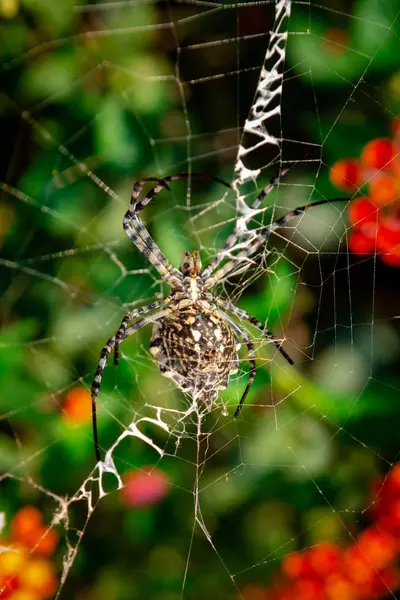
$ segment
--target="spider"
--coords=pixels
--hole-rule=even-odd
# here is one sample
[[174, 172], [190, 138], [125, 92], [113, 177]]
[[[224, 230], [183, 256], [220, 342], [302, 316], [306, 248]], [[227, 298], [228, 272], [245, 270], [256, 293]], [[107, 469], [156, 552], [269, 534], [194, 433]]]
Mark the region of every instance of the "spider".
[[[254, 346], [248, 333], [230, 315], [249, 322], [261, 331], [276, 347], [289, 364], [294, 365], [293, 361], [270, 331], [257, 319], [228, 301], [221, 299], [209, 290], [229, 274], [237, 273], [238, 260], [244, 260], [254, 255], [272, 233], [310, 208], [336, 201], [346, 201], [347, 197], [318, 201], [296, 208], [274, 222], [256, 231], [245, 247], [220, 267], [229, 252], [242, 237], [238, 225], [203, 271], [199, 251], [184, 252], [178, 269], [171, 264], [151, 237], [139, 216], [139, 212], [147, 205], [164, 189], [170, 190], [168, 183], [176, 180], [196, 177], [215, 181], [229, 188], [229, 184], [219, 178], [200, 173], [180, 173], [162, 178], [145, 178], [134, 183], [129, 207], [123, 219], [123, 229], [138, 249], [155, 268], [171, 289], [167, 297], [131, 311], [125, 315], [118, 330], [103, 347], [91, 388], [93, 433], [96, 459], [100, 462], [96, 406], [103, 372], [109, 355], [114, 349], [114, 365], [118, 364], [120, 343], [149, 323], [153, 324], [150, 346], [150, 351], [163, 375], [171, 379], [183, 392], [202, 404], [209, 411], [219, 391], [228, 386], [230, 376], [238, 371], [238, 338], [246, 343], [250, 366], [249, 379], [235, 412], [237, 418], [256, 376], [256, 363]], [[255, 210], [286, 173], [289, 168], [270, 181], [257, 197], [250, 208]], [[144, 184], [150, 181], [157, 182], [144, 198], [139, 199]], [[251, 265], [249, 261], [240, 267], [241, 273]]]

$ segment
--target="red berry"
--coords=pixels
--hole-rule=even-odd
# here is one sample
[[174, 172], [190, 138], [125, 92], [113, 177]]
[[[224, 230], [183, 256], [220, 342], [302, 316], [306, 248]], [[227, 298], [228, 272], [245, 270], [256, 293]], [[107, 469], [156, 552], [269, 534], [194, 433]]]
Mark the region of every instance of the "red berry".
[[330, 600], [359, 600], [358, 589], [357, 585], [342, 573], [338, 573], [332, 572], [327, 578], [325, 584], [325, 589], [326, 597]]
[[310, 560], [308, 552], [296, 552], [285, 557], [282, 562], [282, 571], [284, 574], [292, 579], [297, 579], [302, 577], [307, 576], [312, 572]]
[[399, 526], [400, 524], [400, 499], [396, 499], [392, 502], [391, 507], [390, 514], [393, 521], [395, 521]]
[[371, 201], [378, 206], [381, 206], [389, 203], [397, 199], [399, 191], [399, 186], [396, 178], [388, 174], [383, 173], [379, 173], [370, 181], [369, 190], [369, 196]]
[[394, 590], [398, 588], [399, 580], [399, 574], [397, 569], [393, 566], [392, 566], [382, 571], [375, 571], [369, 581], [362, 583], [358, 585], [359, 598], [365, 600], [379, 600], [383, 597], [387, 597], [388, 590]]
[[383, 532], [375, 526], [372, 526], [361, 533], [358, 538], [358, 546], [368, 562], [374, 569], [379, 570], [386, 568], [394, 561], [397, 555], [398, 547], [397, 541], [387, 532]]
[[377, 138], [372, 140], [366, 144], [361, 154], [361, 162], [364, 167], [381, 169], [386, 166], [390, 167], [390, 163], [394, 157], [395, 151], [393, 142], [387, 138]]
[[394, 232], [398, 233], [400, 237], [400, 211], [394, 207], [389, 207], [389, 210], [386, 208], [382, 213], [380, 218], [381, 224], [390, 229]]
[[315, 573], [320, 576], [324, 577], [333, 571], [339, 569], [340, 563], [341, 563], [342, 553], [341, 549], [333, 543], [324, 542], [310, 551], [310, 564]]
[[358, 545], [354, 544], [345, 550], [343, 559], [345, 572], [348, 578], [355, 583], [360, 584], [370, 582], [374, 573], [374, 566], [367, 558], [364, 553]]
[[292, 594], [292, 598], [298, 600], [320, 600], [325, 597], [324, 590], [324, 583], [320, 579], [316, 578], [303, 578], [296, 581], [293, 586]]
[[391, 253], [400, 242], [400, 231], [396, 231], [389, 227], [379, 224], [377, 230], [377, 246], [378, 250]]
[[359, 197], [351, 202], [348, 208], [348, 215], [350, 223], [359, 227], [366, 222], [371, 222], [376, 223], [378, 212], [377, 207], [367, 198], [363, 197]]
[[353, 192], [361, 184], [361, 174], [359, 162], [354, 159], [343, 159], [335, 162], [331, 169], [329, 174], [331, 183], [337, 188], [347, 192]]
[[389, 266], [391, 266], [395, 267], [400, 266], [400, 244], [397, 244], [397, 245], [392, 248], [391, 248], [390, 252], [385, 252], [380, 255], [383, 262]]
[[387, 497], [383, 497], [381, 502], [378, 506], [377, 525], [381, 531], [385, 531], [400, 538], [400, 501], [395, 495], [393, 498]]
[[400, 493], [400, 462], [399, 462], [395, 464], [394, 464], [388, 475], [387, 480], [387, 484], [392, 492], [395, 492]]
[[381, 583], [386, 587], [381, 593], [381, 595], [385, 594], [388, 589], [393, 590], [399, 588], [400, 580], [400, 572], [396, 566], [391, 566], [379, 574]]
[[266, 600], [266, 593], [264, 588], [256, 584], [250, 583], [246, 585], [241, 589], [241, 597], [245, 600]]
[[349, 247], [351, 251], [355, 254], [362, 255], [372, 253], [374, 253], [375, 249], [375, 243], [373, 239], [366, 236], [362, 233], [358, 232], [351, 233], [349, 240]]
[[399, 140], [400, 138], [400, 117], [396, 117], [392, 120], [391, 127], [391, 131], [395, 140]]

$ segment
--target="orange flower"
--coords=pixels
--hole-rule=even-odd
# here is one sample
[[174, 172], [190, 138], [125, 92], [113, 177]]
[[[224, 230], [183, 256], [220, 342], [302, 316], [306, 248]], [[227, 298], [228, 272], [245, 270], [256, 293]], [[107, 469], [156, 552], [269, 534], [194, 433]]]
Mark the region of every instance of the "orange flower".
[[11, 526], [11, 534], [14, 539], [23, 543], [30, 539], [42, 525], [42, 516], [39, 510], [33, 506], [27, 505], [18, 511], [13, 518]]
[[45, 526], [40, 526], [35, 532], [31, 539], [28, 547], [33, 549], [35, 553], [44, 556], [49, 556], [53, 554], [58, 543], [59, 537], [56, 531]]
[[38, 595], [36, 592], [26, 588], [22, 589], [19, 589], [13, 593], [11, 597], [10, 596], [10, 600], [42, 600], [42, 596]]
[[11, 546], [0, 551], [0, 576], [13, 576], [19, 574], [28, 557], [28, 554], [25, 548]]
[[62, 417], [65, 422], [76, 424], [85, 424], [91, 421], [92, 415], [91, 397], [90, 393], [86, 388], [80, 387], [74, 387], [66, 395], [64, 400], [63, 413]]
[[43, 559], [35, 559], [28, 562], [20, 575], [21, 587], [25, 587], [46, 598], [52, 596], [56, 591], [58, 586], [58, 582], [54, 572], [53, 568], [47, 560]]
[[42, 524], [42, 516], [39, 510], [32, 506], [25, 506], [18, 511], [12, 520], [11, 529], [11, 534], [14, 540], [23, 544], [26, 548], [33, 549], [35, 553], [45, 556], [51, 555], [54, 551], [58, 543], [58, 534], [52, 529], [48, 528]]

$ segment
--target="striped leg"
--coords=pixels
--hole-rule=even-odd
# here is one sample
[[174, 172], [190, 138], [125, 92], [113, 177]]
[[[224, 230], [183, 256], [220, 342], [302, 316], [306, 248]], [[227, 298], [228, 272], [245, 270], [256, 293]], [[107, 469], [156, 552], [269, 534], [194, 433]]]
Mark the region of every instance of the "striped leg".
[[136, 323], [135, 323], [126, 329], [125, 330], [119, 342], [125, 341], [124, 340], [146, 324], [155, 322], [161, 319], [165, 316], [171, 313], [171, 309], [167, 308], [157, 311], [151, 315], [145, 317]]
[[[162, 309], [141, 319], [127, 329], [127, 325], [132, 318], [131, 315], [137, 311], [131, 311], [123, 320], [116, 334], [111, 337], [107, 342], [100, 353], [100, 357], [96, 372], [91, 387], [92, 413], [92, 418], [93, 434], [95, 454], [97, 462], [101, 461], [97, 425], [97, 399], [100, 388], [102, 377], [106, 364], [108, 358], [114, 347], [118, 355], [118, 351], [119, 343], [149, 323], [154, 322], [166, 315], [169, 311]], [[161, 303], [157, 302], [142, 309], [136, 309], [142, 312], [146, 308], [150, 310], [149, 306], [158, 307]], [[127, 320], [128, 315], [130, 318]]]
[[[167, 182], [183, 179], [187, 179], [191, 177], [214, 180], [230, 188], [229, 184], [219, 178], [199, 173], [182, 173], [174, 175], [168, 176], [162, 179], [157, 179], [153, 178], [140, 180], [133, 184], [130, 206], [123, 219], [123, 227], [128, 236], [133, 242], [171, 287], [175, 288], [181, 288], [182, 273], [171, 264], [151, 237], [140, 218], [138, 214], [151, 200], [165, 188], [170, 189]], [[154, 180], [158, 182], [148, 193], [143, 199], [139, 201], [139, 196], [145, 182]]]
[[276, 339], [272, 332], [267, 329], [260, 321], [245, 311], [226, 301], [215, 298], [216, 303], [225, 311], [229, 312], [235, 315], [241, 319], [249, 322], [259, 329], [267, 338], [271, 340], [277, 349], [282, 355], [289, 364], [293, 366], [294, 362], [282, 347], [282, 342]]
[[130, 322], [138, 317], [162, 306], [168, 305], [170, 299], [162, 299], [162, 300], [154, 302], [146, 306], [137, 308], [130, 312], [124, 317], [118, 330], [115, 336], [114, 349], [114, 365], [118, 366], [119, 356], [119, 346], [124, 333], [129, 323]]
[[156, 269], [171, 288], [181, 288], [181, 275], [178, 269], [174, 268], [151, 237], [137, 213], [140, 210], [147, 204], [146, 199], [138, 202], [139, 196], [144, 184], [148, 181], [157, 181], [159, 182], [150, 193], [154, 191], [154, 195], [169, 186], [161, 180], [152, 178], [150, 179], [143, 179], [135, 182], [132, 189], [130, 205], [123, 219], [123, 227], [126, 233], [139, 250]]
[[299, 207], [288, 213], [274, 222], [260, 229], [257, 236], [250, 242], [248, 248], [239, 252], [234, 258], [228, 262], [205, 281], [205, 289], [209, 289], [231, 272], [239, 264], [241, 259], [249, 258], [255, 253], [271, 234], [288, 223], [293, 219], [303, 214], [309, 209], [318, 206], [335, 202], [347, 202], [349, 198], [336, 198], [329, 200], [322, 200]]
[[[239, 240], [242, 234], [237, 225], [235, 229], [228, 237], [222, 249], [220, 249], [204, 270], [202, 274], [203, 280], [206, 280], [226, 256], [227, 251], [233, 248], [234, 246]], [[289, 172], [293, 165], [292, 165], [284, 169], [278, 175], [271, 179], [268, 185], [261, 192], [250, 206], [248, 210], [256, 210], [259, 206], [264, 198], [278, 185], [283, 177]]]
[[94, 446], [96, 459], [96, 463], [101, 461], [99, 445], [97, 423], [97, 398], [100, 387], [102, 376], [108, 357], [114, 346], [115, 336], [112, 336], [103, 348], [100, 354], [100, 358], [96, 372], [92, 383], [91, 390], [92, 414], [92, 422]]
[[247, 347], [248, 351], [248, 358], [250, 365], [250, 370], [249, 379], [243, 394], [237, 407], [234, 416], [236, 417], [240, 414], [242, 407], [254, 381], [256, 376], [256, 364], [254, 346], [247, 332], [240, 327], [233, 319], [223, 311], [219, 311], [220, 316], [227, 322], [228, 322], [237, 333], [244, 341]]

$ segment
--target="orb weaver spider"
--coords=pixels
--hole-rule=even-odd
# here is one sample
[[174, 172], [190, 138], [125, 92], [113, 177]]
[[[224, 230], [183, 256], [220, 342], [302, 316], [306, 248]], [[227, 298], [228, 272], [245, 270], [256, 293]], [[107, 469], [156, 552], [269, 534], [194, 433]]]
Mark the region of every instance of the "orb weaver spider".
[[[162, 178], [145, 178], [134, 183], [129, 207], [123, 219], [123, 229], [138, 249], [155, 268], [171, 289], [167, 297], [131, 311], [125, 315], [118, 330], [103, 347], [91, 388], [93, 433], [96, 460], [100, 462], [100, 451], [97, 428], [97, 399], [104, 369], [109, 355], [114, 349], [114, 365], [118, 364], [120, 343], [149, 323], [153, 324], [150, 351], [163, 375], [169, 378], [186, 394], [210, 410], [217, 393], [228, 386], [230, 376], [238, 371], [238, 337], [246, 343], [250, 366], [249, 379], [235, 412], [238, 416], [256, 376], [256, 363], [254, 346], [248, 333], [230, 315], [249, 322], [261, 331], [276, 347], [289, 364], [294, 365], [293, 361], [276, 338], [259, 320], [233, 304], [214, 295], [210, 290], [237, 267], [238, 261], [245, 260], [254, 255], [272, 233], [311, 208], [332, 202], [349, 200], [345, 198], [317, 201], [294, 209], [272, 223], [260, 228], [240, 251], [224, 264], [220, 265], [243, 236], [238, 225], [203, 271], [199, 251], [184, 252], [178, 269], [171, 264], [151, 237], [138, 214], [163, 189], [170, 189], [168, 183], [179, 179], [200, 178], [215, 181], [230, 189], [229, 184], [219, 178], [200, 173], [180, 173]], [[250, 206], [250, 210], [256, 210], [262, 201], [280, 181], [281, 177], [287, 173], [289, 168], [283, 171], [265, 187]], [[149, 181], [158, 182], [143, 199], [138, 200], [144, 184]], [[251, 266], [249, 261], [242, 271]]]

